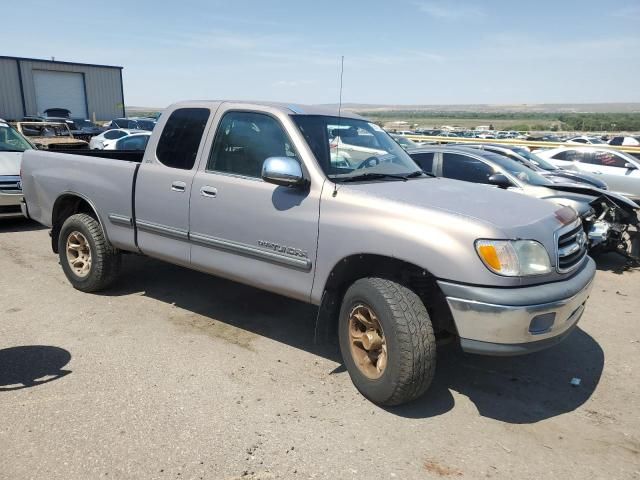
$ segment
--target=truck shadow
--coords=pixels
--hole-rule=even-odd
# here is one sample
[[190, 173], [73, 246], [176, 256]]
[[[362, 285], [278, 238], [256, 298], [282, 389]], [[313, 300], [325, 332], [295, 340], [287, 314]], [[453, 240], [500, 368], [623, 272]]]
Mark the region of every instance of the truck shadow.
[[66, 350], [58, 347], [37, 345], [29, 345], [0, 349], [0, 393], [10, 391], [33, 387], [56, 380], [68, 375], [71, 371], [62, 369], [71, 360], [71, 354]]
[[[572, 411], [584, 404], [591, 396], [599, 383], [604, 364], [604, 352], [596, 341], [582, 329], [578, 328], [558, 346], [543, 351], [519, 357], [489, 357], [466, 354], [456, 347], [450, 346], [440, 350], [436, 375], [430, 390], [421, 398], [409, 404], [388, 410], [400, 416], [412, 418], [422, 418], [440, 415], [454, 408], [455, 400], [451, 391], [467, 397], [475, 406], [481, 416], [515, 424], [534, 423]], [[579, 379], [579, 386], [573, 386], [570, 382], [575, 378]]]
[[34, 231], [45, 229], [48, 228], [31, 220], [24, 218], [7, 218], [3, 219], [0, 219], [0, 234], [3, 233], [19, 232]]
[[[387, 409], [391, 414], [413, 418], [426, 418], [444, 414], [456, 407], [452, 390], [471, 399], [481, 415], [510, 423], [532, 423], [575, 410], [589, 398], [598, 384], [604, 364], [604, 353], [596, 341], [578, 327], [560, 346], [545, 351], [521, 357], [488, 357], [464, 354], [454, 345], [440, 347], [435, 381], [425, 396], [407, 405]], [[202, 333], [219, 323], [226, 327], [224, 339], [231, 341], [237, 336], [239, 345], [248, 334], [262, 336], [342, 364], [336, 344], [314, 345], [314, 334], [316, 307], [233, 282], [147, 258], [133, 255], [125, 257], [120, 284], [103, 294], [117, 296], [141, 292], [146, 296], [185, 309], [190, 319], [181, 326], [194, 327]], [[580, 385], [574, 388], [570, 383], [575, 376], [581, 379]], [[327, 375], [343, 372], [345, 367], [339, 366]]]

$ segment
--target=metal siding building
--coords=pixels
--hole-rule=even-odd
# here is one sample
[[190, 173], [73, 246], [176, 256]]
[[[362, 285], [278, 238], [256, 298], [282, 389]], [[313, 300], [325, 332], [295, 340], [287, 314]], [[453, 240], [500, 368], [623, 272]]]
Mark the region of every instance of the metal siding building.
[[122, 67], [44, 60], [16, 57], [0, 56], [0, 118], [9, 119], [19, 119], [27, 115], [42, 115], [45, 108], [66, 108], [72, 111], [72, 117], [82, 117], [101, 120], [108, 120], [124, 115], [124, 100], [122, 80]]

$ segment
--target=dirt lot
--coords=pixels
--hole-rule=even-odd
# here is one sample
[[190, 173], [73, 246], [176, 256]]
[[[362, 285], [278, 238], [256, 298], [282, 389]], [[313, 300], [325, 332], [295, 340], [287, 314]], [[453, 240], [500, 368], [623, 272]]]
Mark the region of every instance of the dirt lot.
[[[124, 274], [115, 289], [100, 295], [83, 294], [70, 288], [51, 250], [47, 231], [25, 221], [2, 221], [0, 231], [0, 477], [8, 479], [235, 479], [308, 478], [349, 479], [506, 478], [619, 479], [640, 478], [640, 271], [622, 271], [623, 262], [616, 257], [601, 258], [594, 291], [578, 330], [557, 348], [526, 357], [505, 359], [470, 356], [448, 347], [440, 352], [437, 378], [428, 395], [411, 405], [387, 410], [372, 405], [355, 391], [334, 348], [313, 346], [314, 308], [240, 285], [137, 256], [126, 257]], [[573, 376], [582, 379], [579, 387], [570, 386]]]

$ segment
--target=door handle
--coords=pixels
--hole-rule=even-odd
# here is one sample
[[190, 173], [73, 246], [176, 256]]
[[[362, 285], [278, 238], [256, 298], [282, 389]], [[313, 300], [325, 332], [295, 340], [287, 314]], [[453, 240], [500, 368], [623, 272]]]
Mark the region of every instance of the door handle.
[[591, 173], [598, 175], [602, 175], [602, 172], [600, 171], [595, 171]]
[[217, 189], [213, 187], [205, 185], [206, 186], [201, 187], [200, 190], [200, 194], [205, 197], [211, 197], [215, 198], [217, 195]]
[[171, 188], [173, 191], [180, 192], [185, 192], [186, 188], [186, 183], [181, 181], [174, 181], [171, 186]]

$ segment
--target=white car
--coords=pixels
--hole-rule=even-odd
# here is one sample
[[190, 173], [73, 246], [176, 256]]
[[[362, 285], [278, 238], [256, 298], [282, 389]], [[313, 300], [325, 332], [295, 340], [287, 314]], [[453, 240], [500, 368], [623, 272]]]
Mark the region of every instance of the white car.
[[20, 177], [20, 169], [23, 152], [34, 148], [19, 132], [14, 129], [4, 120], [0, 119], [0, 218], [17, 217], [22, 217], [21, 209], [22, 193]]
[[139, 150], [144, 151], [152, 132], [141, 132], [139, 133], [134, 133], [127, 135], [108, 145], [104, 150]]
[[609, 140], [608, 144], [616, 146], [640, 146], [640, 136], [617, 136]]
[[142, 130], [126, 129], [112, 129], [104, 132], [91, 138], [89, 144], [89, 148], [93, 150], [112, 149], [117, 140], [134, 133], [139, 133], [143, 132]]
[[640, 160], [627, 153], [604, 147], [571, 146], [539, 151], [535, 152], [538, 156], [548, 160], [555, 165], [562, 168], [595, 175], [607, 184], [611, 191], [624, 195], [637, 202], [640, 201]]
[[595, 137], [581, 136], [577, 136], [566, 140], [565, 144], [566, 143], [575, 144], [592, 145], [596, 145], [607, 144], [602, 140]]

